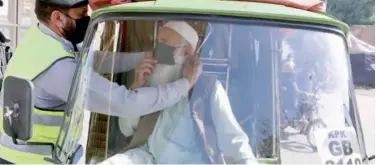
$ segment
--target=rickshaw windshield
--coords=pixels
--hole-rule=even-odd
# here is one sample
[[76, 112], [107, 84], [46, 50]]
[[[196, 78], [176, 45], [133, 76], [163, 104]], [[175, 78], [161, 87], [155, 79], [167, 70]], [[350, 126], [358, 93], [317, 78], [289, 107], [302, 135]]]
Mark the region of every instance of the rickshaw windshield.
[[[362, 139], [355, 126], [349, 87], [350, 80], [345, 39], [341, 34], [297, 28], [290, 28], [257, 24], [188, 20], [164, 20], [138, 19], [113, 19], [97, 23], [90, 30], [87, 45], [83, 48], [82, 63], [74, 95], [77, 99], [74, 109], [79, 110], [81, 106], [91, 111], [86, 151], [86, 163], [112, 162], [117, 164], [148, 163], [198, 164], [219, 163], [253, 163], [257, 160], [264, 163], [317, 163], [331, 161], [358, 161], [362, 154], [358, 139]], [[189, 87], [194, 56], [200, 61], [198, 67], [201, 71], [193, 87]], [[325, 131], [339, 131], [349, 128], [334, 138], [336, 144], [329, 144]], [[143, 72], [148, 58], [156, 59], [155, 69], [149, 74]], [[351, 139], [351, 155], [346, 149], [345, 136]]]

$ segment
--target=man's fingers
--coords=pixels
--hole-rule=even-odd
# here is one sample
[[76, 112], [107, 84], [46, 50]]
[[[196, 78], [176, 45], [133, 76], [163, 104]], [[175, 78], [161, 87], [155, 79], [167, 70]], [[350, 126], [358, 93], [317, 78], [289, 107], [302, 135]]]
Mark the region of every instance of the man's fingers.
[[152, 69], [150, 68], [144, 68], [141, 72], [144, 77], [148, 76], [146, 75], [151, 75], [152, 73]]
[[153, 71], [155, 69], [155, 65], [148, 63], [143, 63], [140, 67], [140, 69], [145, 69], [143, 68], [149, 69]]
[[184, 55], [184, 59], [187, 60], [189, 60], [195, 56], [191, 53], [186, 51]]
[[150, 69], [154, 71], [156, 63], [155, 60], [151, 59], [145, 59], [140, 63], [139, 63], [136, 69], [137, 70], [141, 70], [145, 68], [152, 68]]
[[191, 66], [195, 68], [198, 66], [199, 62], [199, 58], [195, 57], [192, 56], [192, 57], [188, 59]]
[[192, 46], [184, 46], [184, 51], [187, 56], [192, 56], [193, 55], [193, 51], [191, 47]]
[[153, 73], [155, 69], [155, 65], [154, 65], [150, 63], [142, 63], [139, 68], [139, 71], [142, 72], [140, 73], [144, 75], [144, 73], [152, 74]]
[[143, 59], [142, 63], [149, 63], [154, 65], [158, 62], [156, 60], [152, 59]]
[[151, 52], [146, 52], [145, 55], [145, 59], [152, 59], [153, 57], [153, 53]]
[[153, 73], [152, 68], [146, 67], [142, 67], [144, 68], [140, 68], [137, 73], [138, 74], [141, 76], [143, 76], [141, 78], [144, 76], [150, 74], [152, 74]]
[[147, 61], [145, 58], [145, 62], [144, 60], [141, 64], [141, 66], [144, 65], [150, 65], [154, 66], [155, 64], [155, 62], [154, 61], [149, 59]]
[[195, 67], [199, 66], [200, 62], [200, 59], [198, 57], [194, 57], [193, 61], [194, 59], [194, 65]]
[[146, 73], [143, 75], [143, 78], [146, 82], [148, 80], [151, 75], [152, 74]]

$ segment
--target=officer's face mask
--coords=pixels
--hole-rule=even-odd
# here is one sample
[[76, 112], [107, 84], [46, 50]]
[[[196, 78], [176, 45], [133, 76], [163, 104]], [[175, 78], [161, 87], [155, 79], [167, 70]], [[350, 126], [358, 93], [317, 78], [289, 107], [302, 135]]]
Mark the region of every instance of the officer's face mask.
[[84, 39], [86, 31], [87, 30], [90, 19], [90, 17], [88, 16], [84, 16], [78, 19], [74, 19], [69, 16], [70, 15], [65, 14], [68, 18], [72, 20], [73, 23], [69, 23], [69, 25], [66, 25], [63, 29], [65, 37], [68, 41], [70, 41], [75, 45], [82, 42]]

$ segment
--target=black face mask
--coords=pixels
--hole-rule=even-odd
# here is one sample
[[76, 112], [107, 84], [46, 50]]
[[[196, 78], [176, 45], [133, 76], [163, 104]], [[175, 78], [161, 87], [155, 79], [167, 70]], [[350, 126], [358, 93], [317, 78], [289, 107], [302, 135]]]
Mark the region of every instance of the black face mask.
[[174, 65], [175, 63], [174, 56], [174, 52], [176, 48], [161, 42], [158, 42], [156, 46], [156, 48], [154, 52], [154, 56], [158, 63], [161, 64], [170, 65]]
[[76, 45], [76, 44], [80, 43], [84, 40], [85, 34], [89, 24], [90, 18], [89, 16], [85, 16], [79, 19], [71, 19], [75, 21], [76, 26], [75, 29], [71, 30], [65, 30], [66, 39], [72, 42], [72, 44]]

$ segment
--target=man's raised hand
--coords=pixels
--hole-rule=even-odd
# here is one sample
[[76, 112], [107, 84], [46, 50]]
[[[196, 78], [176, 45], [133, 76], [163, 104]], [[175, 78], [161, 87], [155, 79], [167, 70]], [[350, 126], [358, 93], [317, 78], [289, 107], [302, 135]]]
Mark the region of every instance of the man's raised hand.
[[133, 89], [141, 87], [147, 82], [149, 78], [155, 70], [155, 67], [157, 62], [153, 57], [152, 53], [148, 52], [145, 55], [143, 60], [138, 64], [137, 65], [135, 69], [135, 76], [134, 81], [131, 87], [131, 89]]

